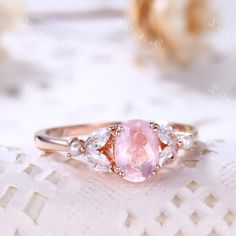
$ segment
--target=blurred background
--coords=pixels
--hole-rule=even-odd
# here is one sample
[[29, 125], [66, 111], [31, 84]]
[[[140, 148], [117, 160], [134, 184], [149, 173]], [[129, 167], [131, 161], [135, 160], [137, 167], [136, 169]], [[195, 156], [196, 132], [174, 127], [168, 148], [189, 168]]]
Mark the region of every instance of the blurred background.
[[33, 134], [36, 130], [47, 127], [67, 124], [140, 118], [151, 120], [170, 120], [190, 123], [199, 127], [201, 140], [206, 142], [217, 139], [229, 141], [235, 150], [236, 84], [236, 48], [235, 5], [234, 1], [204, 0], [109, 0], [68, 1], [56, 0], [12, 0], [6, 1], [0, 0], [0, 144], [6, 146], [14, 146], [33, 149]]
[[[8, 236], [115, 235], [129, 236], [168, 235], [181, 236], [185, 235], [232, 236], [236, 235], [236, 163], [235, 159], [236, 147], [235, 121], [236, 115], [236, 17], [235, 13], [236, 5], [235, 1], [205, 0], [68, 0], [0, 0], [0, 236]], [[43, 154], [35, 148], [33, 137], [35, 131], [44, 128], [72, 124], [116, 120], [136, 119], [152, 120], [168, 120], [195, 125], [199, 130], [201, 143], [195, 152], [189, 152], [171, 169], [142, 185], [131, 185], [114, 176], [91, 171], [72, 160], [65, 160], [64, 156]]]

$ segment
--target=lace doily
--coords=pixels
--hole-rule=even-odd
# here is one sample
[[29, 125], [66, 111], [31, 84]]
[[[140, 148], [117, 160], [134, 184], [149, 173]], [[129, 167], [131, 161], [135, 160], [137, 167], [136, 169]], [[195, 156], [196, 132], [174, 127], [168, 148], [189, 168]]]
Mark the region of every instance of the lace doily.
[[[102, 19], [60, 22], [52, 21], [43, 21], [38, 24], [29, 24], [25, 32], [6, 36], [3, 41], [11, 56], [3, 60], [5, 64], [0, 70], [1, 111], [0, 120], [0, 143], [5, 145], [0, 149], [0, 236], [89, 236], [93, 235], [114, 236], [187, 236], [191, 235], [202, 236], [236, 236], [236, 190], [235, 95], [235, 54], [230, 48], [230, 54], [204, 62], [192, 70], [173, 74], [160, 73], [161, 69], [155, 64], [150, 63], [149, 58], [136, 47], [123, 18]], [[135, 119], [133, 118], [169, 120], [195, 125], [199, 130], [201, 142], [195, 153], [189, 153], [174, 166], [163, 173], [142, 184], [131, 184], [113, 175], [90, 171], [86, 166], [75, 161], [66, 162], [62, 155], [43, 155], [34, 148], [33, 133], [40, 128], [68, 124], [101, 121]], [[233, 41], [231, 32], [227, 30], [219, 42]], [[228, 21], [232, 22], [232, 15], [226, 13]], [[13, 145], [21, 148], [5, 147]], [[231, 2], [229, 8], [234, 9]]]
[[72, 236], [81, 235], [111, 235], [113, 231], [118, 235], [140, 235], [144, 236], [159, 235], [233, 235], [236, 231], [236, 207], [235, 203], [236, 195], [236, 162], [227, 157], [235, 156], [236, 150], [229, 150], [229, 144], [216, 140], [215, 142], [206, 146], [202, 144], [193, 152], [188, 152], [186, 156], [179, 159], [178, 163], [170, 168], [160, 175], [142, 184], [131, 184], [115, 175], [93, 172], [84, 165], [73, 160], [67, 161], [59, 154], [40, 155], [40, 153], [34, 151], [26, 153], [14, 148], [1, 148], [0, 174], [0, 228], [4, 236], [28, 236], [36, 235], [61, 236], [68, 235]]

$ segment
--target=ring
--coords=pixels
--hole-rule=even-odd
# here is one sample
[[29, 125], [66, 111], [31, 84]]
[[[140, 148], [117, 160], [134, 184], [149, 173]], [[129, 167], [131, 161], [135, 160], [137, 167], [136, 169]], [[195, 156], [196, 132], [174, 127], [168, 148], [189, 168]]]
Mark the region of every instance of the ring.
[[93, 170], [105, 172], [113, 172], [127, 180], [133, 182], [142, 182], [151, 176], [156, 174], [161, 170], [177, 159], [177, 154], [180, 149], [187, 150], [193, 149], [194, 145], [198, 140], [198, 131], [192, 126], [183, 124], [163, 122], [151, 122], [140, 120], [132, 120], [123, 122], [111, 122], [95, 124], [87, 124], [67, 126], [47, 129], [36, 132], [35, 137], [36, 147], [47, 152], [66, 152], [68, 157], [82, 162], [90, 166]]

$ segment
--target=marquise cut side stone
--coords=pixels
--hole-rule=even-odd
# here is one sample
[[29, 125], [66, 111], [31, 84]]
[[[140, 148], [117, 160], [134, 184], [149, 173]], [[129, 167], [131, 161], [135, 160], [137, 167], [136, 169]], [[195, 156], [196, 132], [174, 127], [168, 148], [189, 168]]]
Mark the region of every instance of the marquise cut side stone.
[[87, 138], [83, 145], [84, 151], [85, 152], [81, 153], [80, 150], [82, 146], [80, 142], [81, 141], [75, 141], [71, 143], [69, 150], [69, 152], [73, 159], [79, 160], [80, 161], [86, 164], [94, 170], [97, 171], [107, 172], [111, 170], [111, 165], [109, 161], [106, 156], [97, 149], [99, 149], [106, 145], [111, 135], [108, 129], [104, 128], [97, 130], [91, 134], [91, 136]]
[[94, 152], [88, 155], [89, 164], [90, 168], [91, 168], [96, 171], [107, 172], [109, 172], [111, 169], [111, 165], [106, 156], [102, 153], [98, 151], [94, 151]]
[[86, 146], [90, 149], [96, 150], [103, 147], [108, 141], [110, 137], [110, 131], [106, 128], [100, 128], [92, 133], [90, 137], [88, 138], [86, 142]]
[[165, 166], [165, 164], [167, 164], [170, 159], [175, 157], [177, 153], [179, 148], [178, 145], [178, 139], [173, 130], [171, 127], [166, 125], [167, 126], [162, 126], [158, 129], [157, 133], [159, 138], [161, 142], [167, 145], [161, 152], [160, 154], [159, 165], [161, 167]]

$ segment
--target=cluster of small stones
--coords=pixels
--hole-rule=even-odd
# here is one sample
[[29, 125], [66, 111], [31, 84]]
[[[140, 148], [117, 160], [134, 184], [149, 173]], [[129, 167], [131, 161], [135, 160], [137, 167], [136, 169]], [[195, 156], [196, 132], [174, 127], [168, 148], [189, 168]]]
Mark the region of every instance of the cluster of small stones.
[[106, 155], [99, 151], [99, 149], [103, 147], [107, 143], [109, 139], [111, 134], [109, 130], [106, 128], [101, 128], [103, 129], [99, 129], [92, 133], [90, 137], [85, 141], [79, 140], [78, 138], [74, 138], [71, 140], [70, 145], [68, 156], [72, 157], [72, 158], [80, 161], [83, 162], [88, 165], [93, 169], [97, 171], [101, 171], [106, 172], [111, 171], [111, 166], [110, 162], [107, 158]]
[[[183, 140], [185, 139], [180, 140], [175, 134], [170, 126], [160, 126], [154, 123], [150, 123], [142, 120], [132, 120], [106, 128], [99, 129], [96, 131], [85, 141], [80, 140], [76, 138], [72, 139], [70, 144], [69, 155], [75, 159], [84, 162], [95, 170], [107, 172], [111, 171], [112, 167], [110, 162], [105, 155], [100, 151], [107, 143], [111, 135], [114, 136], [114, 145], [113, 156], [115, 163], [115, 172], [132, 182], [142, 182], [168, 164], [174, 159], [180, 146], [184, 147], [190, 146], [189, 139]], [[164, 148], [161, 148], [161, 144], [164, 144]]]

